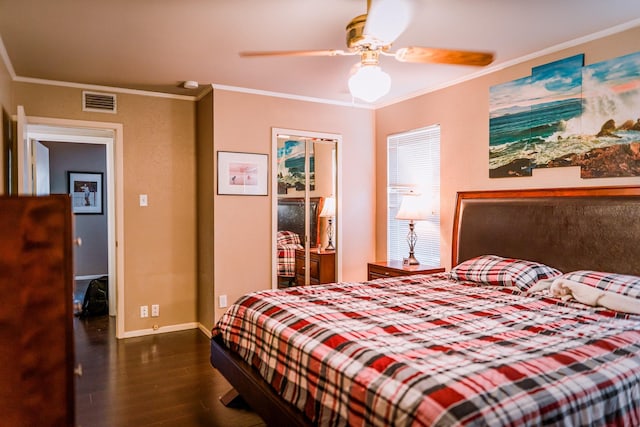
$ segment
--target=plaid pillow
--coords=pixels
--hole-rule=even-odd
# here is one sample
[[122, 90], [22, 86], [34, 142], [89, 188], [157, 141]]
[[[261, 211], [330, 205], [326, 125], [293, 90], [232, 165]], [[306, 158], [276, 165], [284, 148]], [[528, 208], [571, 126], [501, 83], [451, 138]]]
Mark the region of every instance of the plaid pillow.
[[637, 299], [640, 299], [640, 277], [628, 275], [586, 270], [581, 270], [564, 274], [563, 278], [599, 289]]
[[463, 262], [455, 267], [451, 271], [451, 276], [453, 279], [470, 281], [484, 284], [502, 286], [515, 286], [522, 290], [527, 290], [540, 280], [561, 275], [560, 271], [540, 263], [524, 260], [500, 257], [493, 255], [484, 255]]

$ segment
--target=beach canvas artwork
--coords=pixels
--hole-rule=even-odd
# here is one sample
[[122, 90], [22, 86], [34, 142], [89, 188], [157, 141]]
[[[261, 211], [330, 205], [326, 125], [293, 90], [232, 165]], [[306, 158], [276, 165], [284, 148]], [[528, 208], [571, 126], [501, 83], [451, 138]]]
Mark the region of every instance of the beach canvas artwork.
[[584, 67], [584, 55], [578, 55], [534, 68], [531, 76], [490, 87], [490, 125], [489, 174], [491, 178], [506, 177], [531, 176], [534, 168], [581, 166], [581, 178], [640, 176], [640, 52]]

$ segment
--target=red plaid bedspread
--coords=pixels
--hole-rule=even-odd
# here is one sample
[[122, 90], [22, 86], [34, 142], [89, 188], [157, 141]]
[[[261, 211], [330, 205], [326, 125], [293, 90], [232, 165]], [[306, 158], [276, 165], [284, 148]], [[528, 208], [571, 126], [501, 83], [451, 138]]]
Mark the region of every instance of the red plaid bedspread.
[[301, 244], [299, 235], [294, 232], [284, 230], [286, 231], [278, 231], [277, 236], [277, 242], [278, 260], [277, 264], [278, 270], [278, 276], [287, 277], [295, 277], [295, 253], [296, 249], [304, 249]]
[[285, 290], [256, 292], [245, 296], [230, 308], [213, 329], [214, 336], [220, 334], [227, 346], [253, 365], [284, 398], [296, 406], [318, 425], [435, 426], [475, 425], [492, 426], [553, 425], [593, 426], [598, 425], [640, 426], [640, 316], [625, 316], [606, 311], [594, 311], [577, 304], [566, 304], [547, 298], [499, 289], [452, 282], [442, 274], [385, 279], [364, 283], [349, 283], [290, 288]]
[[295, 253], [296, 249], [303, 249], [302, 245], [292, 244], [288, 244], [286, 245], [279, 245], [277, 249], [278, 249], [278, 276], [289, 277], [295, 277]]

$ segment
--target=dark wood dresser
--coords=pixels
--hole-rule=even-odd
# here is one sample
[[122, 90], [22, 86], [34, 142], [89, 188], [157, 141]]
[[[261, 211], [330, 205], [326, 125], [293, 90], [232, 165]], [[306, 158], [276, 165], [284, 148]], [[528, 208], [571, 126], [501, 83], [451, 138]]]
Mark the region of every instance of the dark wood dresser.
[[[335, 251], [323, 251], [311, 250], [309, 262], [310, 276], [310, 284], [312, 285], [335, 282]], [[305, 250], [296, 250], [295, 262], [296, 284], [300, 286], [305, 284]]]
[[444, 272], [445, 268], [441, 267], [424, 265], [422, 264], [416, 265], [404, 266], [401, 261], [378, 261], [376, 262], [368, 263], [368, 280], [371, 280], [388, 277], [404, 276], [416, 274], [429, 274], [433, 273]]
[[0, 424], [10, 426], [73, 426], [75, 422], [74, 381], [73, 306], [72, 302], [73, 280], [72, 214], [70, 198], [66, 195], [41, 197], [12, 197], [0, 196], [0, 374], [2, 385], [0, 393]]

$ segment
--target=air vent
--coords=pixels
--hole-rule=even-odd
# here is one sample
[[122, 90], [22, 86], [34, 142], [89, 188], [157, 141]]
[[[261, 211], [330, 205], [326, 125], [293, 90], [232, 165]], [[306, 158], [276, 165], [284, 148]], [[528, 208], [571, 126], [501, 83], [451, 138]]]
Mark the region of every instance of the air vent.
[[100, 112], [116, 113], [116, 94], [100, 93], [83, 91], [83, 111]]

